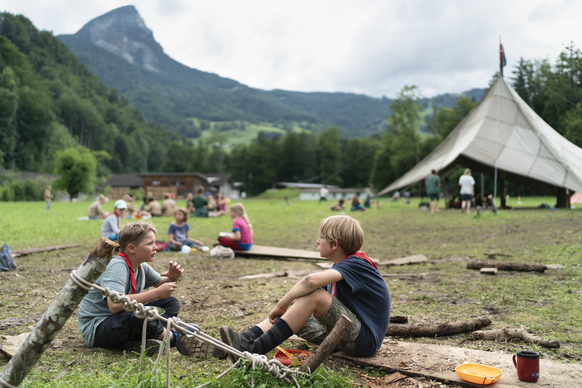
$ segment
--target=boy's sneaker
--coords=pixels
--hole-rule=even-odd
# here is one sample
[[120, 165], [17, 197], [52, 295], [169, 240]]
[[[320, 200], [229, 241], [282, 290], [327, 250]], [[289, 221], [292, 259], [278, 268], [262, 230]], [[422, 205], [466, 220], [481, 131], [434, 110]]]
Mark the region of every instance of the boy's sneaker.
[[[238, 350], [242, 352], [247, 351], [252, 352], [252, 346], [249, 344], [249, 340], [237, 333], [232, 329], [228, 326], [225, 325], [220, 328], [221, 341], [225, 343]], [[236, 356], [229, 353], [228, 355], [231, 361], [234, 363], [239, 359]]]
[[[154, 339], [146, 339], [146, 349], [145, 354], [149, 357], [157, 355], [159, 351], [162, 341]], [[122, 349], [128, 351], [126, 352], [141, 354], [141, 348], [142, 340], [125, 340], [122, 345]]]
[[226, 357], [226, 353], [220, 349], [216, 348], [212, 345], [205, 342], [200, 341], [192, 336], [192, 337], [183, 334], [178, 336], [176, 343], [176, 347], [180, 354], [187, 356], [207, 358], [215, 357], [220, 359]]

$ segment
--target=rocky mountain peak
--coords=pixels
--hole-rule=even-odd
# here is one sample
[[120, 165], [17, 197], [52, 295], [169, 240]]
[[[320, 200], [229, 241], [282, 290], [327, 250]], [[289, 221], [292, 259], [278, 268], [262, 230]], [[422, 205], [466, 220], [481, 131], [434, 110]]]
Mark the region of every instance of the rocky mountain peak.
[[90, 21], [78, 31], [75, 35], [87, 40], [123, 59], [131, 64], [153, 72], [161, 72], [160, 63], [166, 57], [161, 46], [154, 38], [152, 31], [148, 29], [134, 5], [130, 5], [115, 9]]

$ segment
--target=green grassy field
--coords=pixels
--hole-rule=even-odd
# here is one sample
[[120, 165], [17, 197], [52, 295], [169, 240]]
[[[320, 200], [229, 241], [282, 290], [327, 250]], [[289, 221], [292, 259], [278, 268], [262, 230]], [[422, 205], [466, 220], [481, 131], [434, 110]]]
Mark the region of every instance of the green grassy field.
[[[424, 254], [431, 262], [427, 264], [388, 267], [382, 265], [379, 272], [387, 274], [426, 274], [422, 278], [409, 280], [387, 277], [386, 281], [391, 294], [393, 315], [409, 315], [415, 323], [428, 323], [467, 320], [480, 316], [489, 316], [493, 322], [487, 329], [527, 327], [536, 335], [544, 339], [561, 341], [560, 349], [547, 349], [525, 343], [472, 341], [469, 333], [450, 337], [398, 339], [510, 353], [525, 349], [538, 351], [546, 358], [578, 362], [582, 359], [582, 317], [581, 252], [582, 212], [578, 209], [556, 210], [540, 209], [524, 210], [545, 203], [553, 204], [554, 198], [522, 198], [521, 210], [502, 210], [496, 213], [486, 212], [479, 216], [462, 214], [459, 210], [444, 210], [436, 215], [418, 208], [418, 199], [409, 204], [382, 201], [367, 212], [348, 213], [359, 220], [366, 234], [364, 249], [368, 256], [382, 260], [417, 254]], [[99, 239], [100, 221], [76, 221], [77, 217], [85, 215], [89, 202], [71, 203], [56, 202], [48, 213], [41, 202], [0, 203], [0, 243], [7, 243], [12, 250], [82, 242], [83, 247], [16, 258], [18, 270], [0, 273], [0, 319], [42, 314], [67, 280], [69, 271], [77, 266]], [[180, 282], [177, 296], [182, 304], [181, 319], [199, 324], [206, 332], [217, 337], [220, 325], [229, 324], [236, 330], [243, 330], [265, 317], [273, 305], [297, 280], [283, 277], [269, 279], [239, 280], [239, 276], [291, 270], [317, 269], [311, 262], [249, 259], [218, 260], [200, 252], [187, 255], [160, 252], [152, 266], [161, 273], [166, 268], [168, 260], [177, 260], [187, 270]], [[136, 358], [118, 351], [87, 348], [82, 342], [74, 315], [67, 323], [58, 337], [60, 348], [50, 348], [26, 380], [24, 387], [74, 387], [135, 386]], [[319, 220], [333, 213], [328, 209], [331, 204], [292, 200], [288, 203], [275, 197], [271, 199], [253, 199], [243, 201], [255, 230], [255, 244], [314, 250]], [[225, 370], [228, 365], [225, 361], [187, 359], [174, 352], [172, 356], [172, 387], [192, 386]], [[487, 255], [495, 253], [499, 262], [559, 264], [564, 267], [540, 273], [499, 271], [494, 277], [465, 268], [469, 259], [488, 260]], [[211, 245], [219, 232], [230, 230], [231, 220], [224, 216], [219, 218], [190, 219], [191, 235]], [[358, 374], [379, 375], [372, 370], [363, 370], [335, 359], [325, 364], [337, 372], [323, 371], [361, 384]], [[15, 335], [31, 330], [31, 323], [0, 329], [2, 335]], [[153, 219], [160, 239], [165, 239], [170, 218]], [[163, 375], [152, 378], [149, 386], [164, 386]], [[69, 372], [55, 381], [60, 372], [68, 368]], [[103, 208], [108, 211], [112, 204], [108, 202]], [[40, 301], [29, 308], [33, 301], [40, 297]], [[518, 206], [512, 198], [508, 205]], [[0, 368], [7, 361], [0, 359]], [[317, 386], [314, 382], [304, 386]]]

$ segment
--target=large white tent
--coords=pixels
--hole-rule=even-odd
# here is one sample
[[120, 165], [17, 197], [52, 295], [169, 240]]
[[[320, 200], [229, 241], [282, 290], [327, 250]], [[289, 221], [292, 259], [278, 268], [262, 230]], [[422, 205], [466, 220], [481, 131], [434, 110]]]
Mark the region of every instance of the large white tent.
[[538, 116], [504, 80], [501, 76], [478, 104], [442, 143], [430, 154], [404, 175], [380, 192], [379, 195], [410, 186], [428, 177], [433, 169], [443, 172], [460, 165], [482, 172], [491, 174], [497, 166], [500, 183], [505, 179], [537, 188], [551, 195], [558, 195], [558, 205], [567, 206], [566, 189], [573, 191], [582, 191], [582, 149], [565, 139]]

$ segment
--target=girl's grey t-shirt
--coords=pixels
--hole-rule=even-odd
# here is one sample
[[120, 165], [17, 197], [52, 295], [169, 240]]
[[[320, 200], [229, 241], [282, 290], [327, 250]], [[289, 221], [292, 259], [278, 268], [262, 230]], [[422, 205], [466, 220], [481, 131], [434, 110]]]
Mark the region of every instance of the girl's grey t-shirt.
[[[93, 289], [85, 296], [81, 302], [78, 315], [78, 323], [84, 342], [91, 347], [94, 345], [94, 337], [96, 329], [100, 323], [110, 316], [113, 315], [107, 304], [107, 297], [101, 295], [98, 290]], [[129, 269], [124, 259], [118, 255], [112, 258], [105, 271], [94, 283], [100, 286], [122, 294], [120, 295], [130, 294], [131, 290], [131, 286], [129, 274]], [[136, 294], [141, 292], [146, 289], [159, 283], [163, 279], [158, 273], [146, 263], [143, 263], [134, 271], [136, 279]]]

